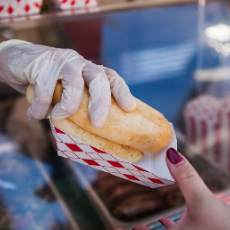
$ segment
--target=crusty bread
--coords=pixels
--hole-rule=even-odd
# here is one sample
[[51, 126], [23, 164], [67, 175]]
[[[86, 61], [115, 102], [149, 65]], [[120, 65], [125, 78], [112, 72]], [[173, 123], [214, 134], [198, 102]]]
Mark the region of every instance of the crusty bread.
[[[88, 110], [89, 94], [86, 86], [84, 90], [83, 100], [77, 112], [73, 115], [67, 118], [79, 127], [91, 134], [95, 135], [111, 142], [116, 143], [120, 145], [127, 146], [145, 153], [153, 153], [159, 150], [164, 147], [169, 143], [171, 136], [171, 131], [170, 124], [163, 115], [149, 106], [137, 99], [136, 98], [137, 107], [134, 111], [130, 112], [126, 112], [119, 108], [119, 107], [113, 98], [112, 99], [111, 111], [105, 124], [102, 128], [96, 128], [91, 125], [89, 117]], [[52, 105], [54, 105], [61, 100], [62, 90], [63, 90], [61, 82], [59, 81], [55, 89], [53, 97]], [[27, 94], [28, 100], [31, 104], [32, 100], [31, 98], [34, 90], [28, 87]]]
[[[83, 129], [91, 133], [101, 137], [115, 143], [131, 147], [138, 150], [142, 152], [153, 153], [159, 150], [164, 147], [169, 143], [171, 136], [171, 131], [170, 124], [163, 115], [154, 109], [137, 99], [136, 98], [137, 106], [136, 110], [130, 112], [126, 112], [121, 109], [112, 97], [112, 101], [111, 110], [105, 125], [101, 128], [96, 128], [91, 125], [89, 118], [88, 110], [89, 94], [87, 89], [85, 86], [83, 100], [76, 114], [73, 115], [68, 118], [74, 123]], [[61, 98], [63, 88], [60, 82], [58, 82], [54, 92], [53, 101], [53, 105], [59, 102]]]
[[117, 157], [125, 160], [132, 163], [136, 162], [142, 158], [143, 157], [143, 153], [130, 147], [121, 145], [114, 143], [111, 142], [100, 137], [90, 133], [84, 130], [76, 125], [71, 121], [68, 119], [64, 119], [66, 120], [59, 121], [55, 121], [51, 120], [52, 124], [56, 127], [83, 142], [84, 142], [105, 152], [107, 152]]
[[[56, 127], [68, 134], [87, 144], [97, 148], [105, 152], [107, 152], [117, 157], [132, 163], [134, 163], [138, 161], [143, 157], [143, 153], [139, 151], [128, 146], [126, 146], [114, 143], [109, 141], [105, 139], [90, 133], [83, 129], [79, 127], [70, 120], [69, 119], [65, 119], [61, 121], [55, 121], [51, 119], [51, 123]], [[29, 85], [27, 88], [26, 96], [29, 104], [33, 104], [32, 103], [34, 99], [34, 91], [33, 86]]]

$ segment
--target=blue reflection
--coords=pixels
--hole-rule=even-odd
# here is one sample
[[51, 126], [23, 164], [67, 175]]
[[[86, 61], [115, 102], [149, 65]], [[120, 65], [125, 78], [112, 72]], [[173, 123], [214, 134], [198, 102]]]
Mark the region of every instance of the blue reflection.
[[[22, 230], [40, 229], [43, 230], [45, 229], [50, 230], [54, 227], [55, 223], [66, 223], [66, 217], [58, 201], [48, 202], [44, 199], [39, 198], [36, 193], [36, 191], [42, 188], [46, 183], [38, 168], [34, 159], [23, 155], [16, 151], [11, 149], [11, 151], [1, 152], [0, 157], [0, 196], [1, 202], [6, 207], [0, 207], [6, 211], [10, 217], [10, 224], [13, 229]], [[44, 168], [49, 175], [53, 172], [49, 165], [43, 164]], [[0, 143], [0, 148], [6, 143]]]
[[180, 115], [185, 103], [194, 91], [194, 82], [192, 78], [196, 66], [197, 44], [197, 27], [198, 7], [195, 5], [186, 6], [163, 8], [148, 9], [121, 13], [115, 13], [107, 16], [103, 31], [103, 45], [102, 50], [103, 64], [115, 69], [125, 79], [134, 95], [153, 107], [161, 111], [170, 121], [175, 123]]
[[[188, 6], [167, 7], [137, 10], [110, 14], [106, 17], [103, 29], [103, 46], [101, 51], [103, 64], [116, 70], [125, 79], [134, 95], [148, 104], [160, 111], [172, 122], [177, 125], [182, 122], [182, 112], [185, 105], [188, 100], [196, 95], [196, 84], [193, 78], [194, 72], [196, 71], [198, 58], [202, 58], [203, 67], [209, 68], [220, 66], [220, 60], [219, 55], [211, 48], [198, 43], [198, 25], [202, 20], [198, 15], [198, 5], [186, 5]], [[229, 21], [227, 14], [228, 10], [224, 4], [219, 2], [215, 2], [206, 4], [204, 18], [205, 24], [205, 28], [214, 24]], [[204, 57], [199, 57], [198, 48], [203, 49]]]

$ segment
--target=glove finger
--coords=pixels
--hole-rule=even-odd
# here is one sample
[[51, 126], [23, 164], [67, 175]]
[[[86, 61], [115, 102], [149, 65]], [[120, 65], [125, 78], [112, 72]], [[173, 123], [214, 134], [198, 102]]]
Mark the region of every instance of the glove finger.
[[35, 83], [34, 91], [35, 95], [35, 96], [34, 100], [32, 104], [29, 108], [27, 112], [27, 115], [28, 119], [33, 120], [40, 120], [46, 118], [46, 116], [49, 110], [52, 100], [52, 91], [54, 88], [54, 83], [53, 85], [53, 89], [48, 90], [42, 85], [38, 83]]
[[136, 107], [136, 101], [134, 97], [132, 95], [127, 85], [123, 79], [118, 75], [116, 71], [113, 70], [108, 68], [104, 68], [104, 70], [107, 75], [109, 80], [112, 93], [118, 104], [123, 110], [127, 111], [131, 111], [135, 109]]
[[69, 116], [73, 115], [78, 109], [81, 103], [83, 96], [84, 82], [81, 75], [79, 73], [75, 72], [73, 74], [72, 73], [64, 75], [69, 77], [64, 77], [60, 80], [62, 80], [63, 90], [61, 101], [55, 105], [51, 112], [51, 118], [55, 120], [60, 120], [64, 119]]
[[91, 124], [95, 127], [102, 127], [105, 123], [110, 111], [111, 105], [111, 94], [110, 85], [107, 77], [104, 71], [101, 67], [89, 62], [88, 62], [86, 66], [84, 67], [83, 72], [83, 77], [87, 86], [89, 87], [89, 95], [90, 93], [89, 105], [88, 107], [90, 116]]

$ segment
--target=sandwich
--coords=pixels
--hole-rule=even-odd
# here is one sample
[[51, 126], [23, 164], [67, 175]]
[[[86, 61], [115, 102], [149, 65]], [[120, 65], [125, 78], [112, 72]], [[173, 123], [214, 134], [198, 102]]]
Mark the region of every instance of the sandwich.
[[[162, 114], [136, 98], [137, 108], [131, 112], [123, 111], [117, 104], [114, 98], [112, 97], [110, 113], [104, 126], [100, 128], [96, 128], [91, 125], [88, 111], [89, 93], [87, 87], [85, 87], [84, 92], [83, 99], [77, 112], [73, 115], [61, 121], [50, 120], [53, 125], [67, 134], [85, 143], [98, 149], [111, 154], [120, 159], [133, 163], [138, 161], [146, 154], [153, 154], [165, 147], [170, 142], [171, 136], [171, 127], [168, 121]], [[53, 95], [52, 106], [58, 103], [61, 99], [63, 88], [61, 82], [58, 81]], [[33, 86], [28, 86], [26, 94], [29, 104], [32, 104], [34, 97], [34, 93]]]

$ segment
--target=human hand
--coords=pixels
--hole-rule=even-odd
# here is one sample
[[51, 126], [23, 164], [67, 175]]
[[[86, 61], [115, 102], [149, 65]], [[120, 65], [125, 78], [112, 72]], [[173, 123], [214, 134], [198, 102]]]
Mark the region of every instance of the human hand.
[[20, 92], [25, 93], [28, 84], [34, 85], [35, 89], [35, 99], [31, 106], [28, 110], [27, 115], [31, 120], [40, 120], [46, 117], [50, 107], [54, 90], [57, 80], [61, 80], [64, 88], [61, 101], [52, 108], [51, 114], [51, 118], [55, 120], [61, 120], [75, 113], [78, 109], [82, 100], [84, 84], [89, 87], [90, 98], [88, 107], [92, 125], [96, 127], [101, 127], [103, 126], [110, 111], [111, 103], [111, 92], [121, 108], [126, 111], [130, 111], [135, 109], [136, 103], [123, 79], [113, 70], [96, 65], [91, 62], [86, 60], [75, 51], [70, 49], [59, 49], [40, 45], [36, 45], [24, 41], [16, 40], [10, 40], [0, 43], [0, 80], [2, 80]]
[[[185, 210], [181, 218], [177, 223], [173, 222], [170, 218], [164, 218], [159, 221], [165, 226], [167, 230], [230, 230], [230, 205], [218, 199], [206, 186], [195, 170], [187, 160], [180, 154], [174, 149], [170, 148], [167, 152], [166, 160], [168, 167], [178, 186], [183, 194], [185, 200], [186, 206]], [[139, 225], [134, 228], [136, 230], [148, 230], [150, 229], [143, 225]]]

